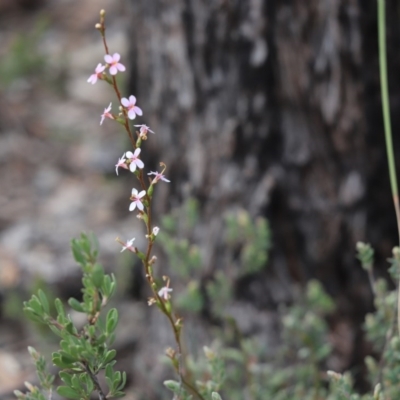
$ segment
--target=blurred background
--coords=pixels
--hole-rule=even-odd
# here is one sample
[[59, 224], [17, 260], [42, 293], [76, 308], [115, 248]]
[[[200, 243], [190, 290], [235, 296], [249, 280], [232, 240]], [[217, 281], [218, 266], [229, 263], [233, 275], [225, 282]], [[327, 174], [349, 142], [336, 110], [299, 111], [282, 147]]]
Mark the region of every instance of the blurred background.
[[[375, 0], [315, 0], [309, 1], [247, 0], [171, 0], [0, 0], [0, 304], [0, 398], [6, 398], [33, 374], [25, 350], [28, 344], [51, 353], [47, 335], [22, 319], [22, 304], [37, 287], [63, 299], [80, 294], [80, 273], [70, 253], [69, 242], [82, 231], [93, 232], [99, 237], [102, 264], [119, 278], [120, 292], [117, 301], [122, 320], [117, 342], [121, 366], [129, 372], [132, 398], [157, 398], [156, 384], [166, 368], [156, 360], [166, 347], [173, 344], [162, 317], [146, 306], [147, 291], [138, 262], [128, 255], [120, 255], [116, 238], [143, 237], [138, 220], [128, 211], [130, 191], [135, 182], [125, 170], [116, 178], [114, 165], [129, 145], [121, 129], [109, 119], [99, 126], [101, 112], [115, 98], [104, 81], [91, 86], [86, 81], [105, 54], [98, 32], [94, 29], [101, 7], [106, 10], [107, 39], [111, 53], [119, 52], [128, 71], [117, 75], [125, 95], [135, 94], [145, 115], [134, 123], [147, 123], [155, 132], [143, 146], [143, 158], [149, 170], [156, 170], [160, 161], [167, 163], [166, 176], [173, 182], [157, 186], [155, 200], [156, 222], [176, 237], [185, 239], [174, 261], [168, 251], [176, 246], [165, 237], [158, 249], [160, 274], [169, 273], [187, 297], [180, 302], [197, 315], [186, 323], [194, 348], [211, 341], [213, 326], [222, 323], [213, 313], [207, 283], [225, 277], [230, 291], [222, 311], [233, 316], [246, 335], [258, 334], [266, 344], [278, 341], [276, 311], [280, 304], [292, 304], [295, 292], [313, 278], [319, 279], [335, 301], [338, 308], [330, 323], [332, 334], [342, 345], [334, 368], [357, 368], [366, 352], [361, 326], [365, 313], [372, 309], [372, 298], [366, 275], [355, 258], [355, 242], [368, 240], [376, 249], [378, 275], [386, 276], [386, 262], [397, 239], [386, 164], [380, 100]], [[399, 1], [387, 1], [389, 68], [394, 133], [399, 129]], [[246, 256], [249, 242], [261, 237], [255, 262]], [[188, 254], [194, 255], [193, 270], [173, 269]], [[229, 237], [231, 231], [244, 231], [245, 237]]]

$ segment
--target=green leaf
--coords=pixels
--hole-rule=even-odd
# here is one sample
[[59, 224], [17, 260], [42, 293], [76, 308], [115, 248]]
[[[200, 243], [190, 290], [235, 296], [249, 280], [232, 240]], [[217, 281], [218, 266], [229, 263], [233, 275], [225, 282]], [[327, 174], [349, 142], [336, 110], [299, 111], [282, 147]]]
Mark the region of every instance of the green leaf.
[[80, 379], [79, 381], [78, 375], [74, 374], [72, 377], [71, 382], [71, 387], [76, 390], [80, 390], [81, 388]]
[[116, 350], [112, 349], [113, 350], [108, 351], [106, 354], [105, 358], [103, 362], [104, 364], [108, 364], [109, 362], [115, 358], [116, 354]]
[[71, 366], [71, 364], [62, 362], [60, 356], [53, 356], [52, 359], [53, 364], [58, 367], [61, 368], [70, 368]]
[[107, 339], [107, 336], [105, 334], [101, 334], [96, 340], [96, 344], [99, 345], [101, 345], [105, 343]]
[[60, 371], [59, 374], [60, 377], [63, 382], [68, 386], [72, 386], [72, 376], [68, 373], [64, 371]]
[[61, 339], [60, 344], [61, 349], [68, 353], [69, 353], [69, 342], [66, 340], [62, 340]]
[[23, 310], [25, 315], [30, 319], [35, 322], [44, 323], [45, 323], [43, 319], [39, 316], [37, 314], [33, 309], [29, 307], [25, 307]]
[[175, 393], [178, 393], [181, 387], [181, 384], [180, 386], [179, 382], [172, 380], [167, 380], [162, 383], [168, 388], [168, 389]]
[[50, 312], [50, 310], [49, 303], [45, 294], [43, 291], [44, 290], [39, 289], [38, 294], [43, 308], [46, 313], [49, 314]]
[[108, 297], [114, 296], [112, 295], [115, 293], [116, 287], [116, 282], [112, 282], [110, 286], [109, 294]]
[[127, 377], [126, 372], [122, 372], [122, 381], [118, 387], [117, 386], [117, 391], [118, 391], [122, 390], [125, 386], [126, 385], [126, 381]]
[[79, 242], [75, 239], [74, 238], [71, 242], [71, 247], [73, 255], [74, 258], [76, 262], [82, 266], [84, 266], [86, 263], [85, 257], [84, 256], [79, 245]]
[[93, 233], [91, 233], [90, 238], [94, 248], [93, 251], [93, 256], [96, 258], [98, 254], [99, 248], [99, 242], [97, 236]]
[[72, 309], [78, 312], [85, 313], [85, 311], [82, 305], [78, 300], [74, 298], [70, 298], [68, 301], [68, 303]]
[[60, 355], [61, 359], [64, 363], [73, 363], [77, 361], [71, 354], [62, 350], [61, 350], [57, 353]]
[[90, 393], [92, 393], [94, 390], [94, 384], [93, 382], [87, 374], [86, 376], [86, 380], [85, 378], [87, 392]]
[[111, 278], [109, 275], [105, 275], [103, 281], [102, 291], [104, 296], [109, 297], [110, 297], [111, 289]]
[[111, 365], [107, 365], [106, 369], [105, 370], [105, 377], [109, 390], [112, 391], [113, 389], [113, 387], [114, 373]]
[[92, 274], [92, 281], [94, 285], [96, 288], [100, 288], [103, 284], [104, 276], [104, 271], [102, 266], [98, 264], [95, 264]]
[[65, 330], [69, 333], [73, 335], [76, 334], [77, 334], [77, 330], [71, 321], [68, 321], [65, 326]]
[[44, 311], [42, 306], [37, 296], [35, 295], [33, 295], [31, 299], [28, 303], [30, 308], [32, 308], [34, 311], [36, 313], [40, 316], [44, 314]]
[[79, 393], [70, 387], [66, 386], [61, 386], [57, 388], [57, 393], [62, 397], [73, 399], [80, 399], [81, 397], [80, 393]]
[[66, 314], [65, 313], [64, 307], [61, 300], [58, 298], [56, 298], [54, 302], [58, 315], [64, 318], [65, 318]]
[[106, 332], [109, 334], [113, 333], [118, 323], [118, 313], [117, 309], [114, 308], [110, 310], [109, 311], [106, 318]]
[[49, 327], [54, 334], [60, 337], [64, 337], [64, 333], [59, 329], [55, 326], [51, 324], [50, 323]]
[[34, 347], [28, 346], [28, 351], [33, 360], [35, 360], [35, 361], [39, 358], [39, 354]]

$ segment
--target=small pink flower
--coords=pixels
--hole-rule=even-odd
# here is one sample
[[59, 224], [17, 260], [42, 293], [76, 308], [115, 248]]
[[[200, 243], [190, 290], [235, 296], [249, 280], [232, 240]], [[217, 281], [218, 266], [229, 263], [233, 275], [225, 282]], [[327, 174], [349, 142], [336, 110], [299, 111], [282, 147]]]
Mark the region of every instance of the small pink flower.
[[137, 148], [134, 153], [133, 153], [129, 151], [126, 154], [127, 159], [130, 161], [130, 165], [129, 167], [131, 172], [135, 172], [136, 168], [137, 167], [141, 169], [144, 168], [144, 164], [143, 162], [139, 157], [141, 150], [140, 148]]
[[170, 180], [166, 179], [164, 175], [162, 173], [156, 172], [151, 171], [148, 175], [155, 175], [154, 180], [153, 178], [152, 184], [154, 184], [158, 182], [160, 180], [167, 182], [170, 182]]
[[136, 253], [136, 251], [134, 247], [133, 248], [133, 243], [135, 239], [136, 238], [132, 238], [132, 239], [127, 241], [124, 245], [121, 250], [121, 252], [125, 251], [127, 249], [132, 252]]
[[123, 64], [119, 63], [120, 58], [120, 54], [115, 52], [112, 56], [108, 54], [104, 56], [105, 63], [106, 62], [109, 66], [109, 71], [111, 75], [115, 75], [120, 71], [122, 72], [126, 70], [125, 66]]
[[101, 76], [106, 67], [99, 63], [96, 68], [95, 71], [95, 73], [91, 75], [87, 81], [88, 82], [94, 84], [96, 83], [99, 78], [101, 78]]
[[119, 159], [116, 165], [115, 164], [116, 169], [116, 173], [118, 176], [118, 168], [121, 168], [119, 167], [126, 169], [128, 169], [128, 165], [126, 163], [125, 154], [122, 154], [124, 155], [120, 158]]
[[152, 231], [152, 234], [155, 236], [157, 236], [160, 230], [160, 228], [156, 226], [155, 226]]
[[130, 99], [124, 98], [122, 98], [121, 101], [122, 105], [127, 109], [128, 113], [128, 118], [132, 120], [136, 118], [136, 115], [142, 116], [143, 114], [142, 110], [137, 106], [136, 105], [136, 97], [132, 95], [128, 98]]
[[131, 197], [130, 199], [134, 201], [130, 204], [129, 211], [131, 211], [135, 210], [136, 206], [139, 210], [143, 211], [144, 207], [144, 206], [141, 200], [146, 194], [146, 193], [144, 190], [139, 193], [138, 192], [135, 188], [133, 188], [131, 193]]
[[106, 108], [101, 116], [101, 120], [100, 125], [103, 123], [105, 118], [115, 119], [114, 118], [114, 116], [110, 113], [112, 105], [112, 103], [111, 102], [107, 108]]
[[169, 286], [165, 286], [158, 291], [158, 295], [164, 299], [165, 301], [169, 300], [170, 296], [170, 294], [169, 293], [173, 291], [173, 289], [168, 287]]
[[147, 133], [150, 132], [154, 134], [155, 132], [150, 129], [147, 125], [143, 124], [139, 125], [133, 125], [136, 127], [140, 128], [140, 135], [139, 135], [141, 138], [147, 136]]

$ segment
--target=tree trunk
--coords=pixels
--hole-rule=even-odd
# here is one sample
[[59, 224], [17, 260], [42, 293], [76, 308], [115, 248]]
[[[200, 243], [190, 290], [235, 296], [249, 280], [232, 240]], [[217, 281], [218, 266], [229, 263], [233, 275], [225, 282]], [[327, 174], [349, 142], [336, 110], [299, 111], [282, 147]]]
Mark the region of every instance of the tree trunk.
[[[131, 0], [131, 66], [130, 92], [137, 94], [147, 122], [158, 134], [150, 140], [151, 155], [148, 161], [154, 168], [161, 159], [168, 165], [167, 175], [173, 183], [164, 185], [158, 195], [157, 211], [159, 215], [192, 195], [202, 203], [198, 242], [205, 257], [204, 274], [211, 273], [220, 267], [229, 251], [223, 243], [223, 216], [232, 209], [245, 208], [253, 216], [268, 216], [273, 234], [273, 249], [269, 263], [264, 272], [238, 283], [239, 291], [237, 295], [263, 308], [270, 307], [279, 300], [291, 300], [290, 282], [304, 283], [314, 277], [323, 281], [329, 292], [345, 301], [341, 307], [360, 320], [371, 305], [371, 299], [365, 275], [355, 258], [355, 243], [369, 239], [378, 250], [382, 267], [395, 241], [395, 221], [387, 176], [379, 92], [379, 73], [377, 59], [376, 1], [338, 0], [281, 1], [253, 0], [169, 0]], [[397, 67], [393, 44], [400, 33], [389, 28], [389, 54], [393, 71]], [[388, 5], [389, 25], [397, 24], [394, 0]], [[397, 96], [393, 105], [399, 108]]]

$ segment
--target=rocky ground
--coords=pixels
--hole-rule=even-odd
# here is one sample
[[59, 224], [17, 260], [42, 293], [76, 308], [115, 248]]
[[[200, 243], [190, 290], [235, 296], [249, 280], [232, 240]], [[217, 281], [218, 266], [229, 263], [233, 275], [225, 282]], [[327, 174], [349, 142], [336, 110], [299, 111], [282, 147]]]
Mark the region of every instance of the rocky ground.
[[[0, 398], [8, 398], [13, 389], [21, 388], [25, 380], [34, 379], [26, 350], [28, 344], [40, 347], [46, 339], [20, 320], [21, 303], [37, 285], [44, 285], [54, 293], [67, 295], [80, 285], [79, 271], [70, 254], [69, 241], [83, 230], [95, 232], [99, 239], [103, 263], [110, 269], [127, 271], [127, 266], [133, 260], [119, 256], [119, 245], [113, 240], [118, 236], [125, 238], [135, 236], [136, 220], [128, 211], [130, 184], [126, 175], [117, 179], [114, 166], [118, 158], [125, 150], [126, 141], [122, 131], [109, 120], [99, 127], [100, 115], [113, 98], [110, 88], [102, 81], [93, 86], [86, 82], [98, 62], [102, 62], [104, 53], [99, 33], [94, 29], [101, 7], [107, 10], [108, 39], [111, 52], [120, 52], [122, 60], [127, 59], [126, 10], [123, 0], [67, 0], [25, 1], [0, 0], [0, 137], [0, 293], [2, 300], [0, 322]], [[144, 317], [143, 303], [131, 305], [120, 305], [124, 310], [119, 346], [130, 346], [141, 332], [137, 329]]]

